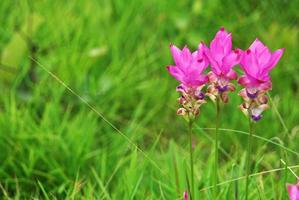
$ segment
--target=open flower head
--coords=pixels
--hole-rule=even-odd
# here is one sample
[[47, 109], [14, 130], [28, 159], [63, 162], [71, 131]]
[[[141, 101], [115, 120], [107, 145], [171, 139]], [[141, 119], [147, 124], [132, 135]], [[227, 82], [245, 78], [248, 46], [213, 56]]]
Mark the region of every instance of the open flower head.
[[299, 179], [296, 185], [291, 184], [287, 184], [287, 188], [290, 200], [299, 200]]
[[216, 34], [216, 35], [210, 44], [210, 49], [202, 43], [203, 48], [204, 50], [204, 54], [207, 58], [211, 65], [212, 70], [209, 74], [209, 78], [210, 86], [208, 90], [208, 95], [213, 101], [219, 96], [223, 102], [228, 102], [228, 91], [234, 91], [235, 89], [234, 85], [229, 81], [232, 80], [237, 79], [237, 72], [233, 71], [233, 67], [239, 63], [241, 59], [241, 51], [238, 49], [232, 50], [232, 37], [231, 33], [229, 33], [222, 27]]
[[243, 54], [241, 62], [241, 66], [245, 74], [239, 78], [238, 82], [242, 85], [247, 88], [256, 88], [259, 90], [268, 90], [272, 88], [271, 79], [269, 73], [276, 65], [280, 59], [285, 49], [279, 49], [271, 53], [268, 47], [263, 44], [260, 40], [256, 39], [251, 45], [248, 50], [242, 53]]
[[206, 75], [202, 75], [202, 72], [207, 68], [208, 64], [209, 64], [207, 60], [203, 55], [203, 50], [200, 45], [198, 49], [198, 50], [192, 53], [191, 52], [186, 46], [181, 50], [175, 46], [174, 45], [170, 45], [170, 49], [174, 60], [175, 65], [173, 66], [168, 66], [167, 69], [172, 76], [176, 79], [182, 84], [187, 87], [196, 87], [200, 86], [204, 84], [208, 81], [208, 79]]
[[243, 98], [244, 102], [239, 106], [245, 115], [250, 116], [252, 120], [257, 121], [261, 119], [263, 111], [269, 108], [266, 92], [272, 88], [271, 78], [269, 74], [270, 70], [274, 68], [281, 57], [283, 53], [284, 49], [279, 49], [272, 53], [270, 51], [263, 43], [256, 39], [249, 48], [249, 49], [243, 52], [242, 58], [240, 63], [242, 68], [245, 74], [239, 78], [238, 83], [244, 87], [238, 94]]
[[201, 45], [199, 46], [198, 50], [192, 53], [186, 46], [181, 50], [174, 45], [170, 45], [170, 49], [174, 60], [175, 65], [169, 66], [168, 65], [167, 69], [171, 75], [181, 83], [177, 88], [177, 91], [181, 93], [181, 97], [177, 100], [182, 107], [178, 109], [177, 113], [180, 115], [186, 116], [189, 118], [193, 118], [197, 116], [200, 111], [200, 106], [206, 101], [204, 100], [205, 96], [201, 90], [208, 81], [208, 76], [202, 74], [209, 64], [208, 61], [203, 54], [203, 49]]

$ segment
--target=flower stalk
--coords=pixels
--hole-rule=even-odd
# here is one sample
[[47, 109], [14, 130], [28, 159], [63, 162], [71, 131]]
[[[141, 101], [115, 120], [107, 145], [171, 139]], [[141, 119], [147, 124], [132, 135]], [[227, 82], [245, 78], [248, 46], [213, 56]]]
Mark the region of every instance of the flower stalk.
[[251, 172], [250, 168], [251, 162], [250, 158], [251, 156], [252, 147], [253, 131], [253, 122], [251, 118], [249, 118], [249, 133], [247, 143], [247, 152], [246, 169], [246, 184], [245, 199], [248, 200], [248, 196], [249, 182], [249, 176]]
[[213, 196], [215, 200], [217, 196], [217, 192], [218, 174], [218, 154], [219, 138], [218, 133], [219, 133], [220, 115], [220, 102], [219, 97], [217, 97], [216, 102], [216, 126], [215, 131], [214, 148], [214, 155], [215, 155], [213, 175], [213, 185], [214, 187]]
[[189, 145], [190, 149], [190, 164], [191, 172], [191, 176], [190, 181], [191, 179], [191, 185], [190, 198], [194, 197], [195, 193], [194, 195], [194, 171], [193, 154], [192, 135], [193, 119], [189, 119], [189, 128], [190, 146]]
[[248, 198], [249, 178], [251, 161], [250, 161], [252, 145], [253, 123], [258, 121], [262, 119], [263, 115], [261, 114], [267, 109], [269, 109], [268, 101], [267, 92], [272, 89], [272, 85], [271, 78], [269, 74], [270, 72], [276, 65], [280, 59], [285, 49], [278, 49], [272, 53], [267, 46], [264, 45], [260, 40], [256, 39], [246, 51], [242, 51], [242, 58], [240, 62], [241, 67], [244, 71], [244, 75], [239, 78], [238, 81], [239, 84], [244, 87], [238, 94], [243, 98], [243, 102], [240, 106], [241, 111], [248, 117], [249, 123], [249, 134], [247, 144], [246, 176], [246, 184], [245, 199], [247, 200]]

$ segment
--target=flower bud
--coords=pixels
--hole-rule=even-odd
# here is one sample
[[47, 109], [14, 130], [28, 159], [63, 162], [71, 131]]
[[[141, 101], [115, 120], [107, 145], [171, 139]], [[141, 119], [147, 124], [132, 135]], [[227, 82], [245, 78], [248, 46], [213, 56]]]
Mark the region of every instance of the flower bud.
[[180, 96], [182, 97], [178, 98], [178, 103], [182, 105], [186, 103], [186, 100], [184, 96]]
[[268, 99], [267, 96], [264, 95], [260, 97], [259, 96], [258, 100], [260, 104], [267, 104], [268, 103]]
[[186, 109], [182, 108], [180, 108], [177, 110], [177, 114], [182, 116], [186, 115]]

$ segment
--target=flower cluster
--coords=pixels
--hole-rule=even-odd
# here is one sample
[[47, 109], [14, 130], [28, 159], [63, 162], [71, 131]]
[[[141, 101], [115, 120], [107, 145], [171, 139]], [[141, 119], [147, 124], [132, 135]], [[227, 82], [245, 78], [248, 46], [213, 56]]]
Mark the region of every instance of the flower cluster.
[[[178, 101], [181, 106], [176, 113], [191, 118], [196, 117], [200, 112], [200, 107], [205, 102], [205, 95], [215, 102], [218, 98], [223, 104], [228, 102], [228, 93], [235, 91], [235, 85], [230, 81], [238, 79], [238, 83], [245, 88], [238, 93], [245, 100], [240, 107], [243, 112], [255, 121], [261, 119], [263, 111], [268, 108], [266, 92], [272, 88], [271, 80], [269, 73], [276, 65], [283, 53], [285, 49], [279, 49], [272, 53], [264, 44], [257, 39], [251, 45], [248, 50], [244, 51], [240, 49], [232, 49], [232, 34], [221, 28], [216, 34], [209, 47], [202, 42], [199, 45], [197, 50], [192, 53], [186, 46], [181, 50], [174, 45], [170, 45], [171, 52], [174, 60], [175, 65], [167, 67], [169, 73], [181, 83], [176, 90], [182, 94]], [[239, 64], [244, 73], [239, 79], [237, 74], [232, 68]], [[206, 74], [202, 74], [210, 64], [212, 70]], [[206, 84], [208, 84], [206, 92], [201, 91]]]
[[182, 107], [178, 109], [177, 114], [187, 116], [192, 119], [198, 115], [200, 111], [199, 109], [202, 104], [205, 103], [204, 97], [205, 97], [204, 93], [201, 90], [208, 81], [208, 77], [206, 75], [202, 75], [202, 72], [207, 68], [209, 63], [203, 54], [203, 49], [200, 44], [198, 50], [192, 53], [190, 51], [186, 46], [181, 50], [174, 45], [170, 45], [171, 52], [176, 66], [168, 66], [167, 68], [171, 75], [175, 77], [175, 78], [182, 83], [177, 87], [177, 91], [181, 93], [181, 97], [178, 99], [179, 103]]
[[248, 50], [244, 51], [240, 64], [245, 74], [239, 78], [238, 83], [244, 87], [238, 94], [243, 98], [244, 102], [240, 107], [244, 114], [245, 114], [252, 118], [252, 120], [256, 121], [260, 120], [262, 116], [262, 112], [270, 107], [267, 105], [268, 99], [265, 93], [272, 88], [271, 77], [270, 79], [269, 73], [272, 68], [275, 67], [282, 55], [284, 50], [280, 49], [272, 53], [270, 51], [263, 43], [256, 39], [251, 45]]
[[218, 96], [224, 103], [228, 103], [228, 92], [231, 91], [231, 92], [235, 90], [235, 86], [229, 81], [237, 79], [237, 73], [232, 69], [235, 65], [239, 64], [241, 57], [241, 52], [237, 49], [232, 51], [232, 35], [224, 30], [222, 27], [217, 33], [215, 37], [212, 41], [208, 49], [203, 43], [204, 49], [205, 54], [208, 59], [211, 66], [211, 72], [208, 73], [209, 81], [210, 84], [207, 90], [207, 94], [214, 102]]

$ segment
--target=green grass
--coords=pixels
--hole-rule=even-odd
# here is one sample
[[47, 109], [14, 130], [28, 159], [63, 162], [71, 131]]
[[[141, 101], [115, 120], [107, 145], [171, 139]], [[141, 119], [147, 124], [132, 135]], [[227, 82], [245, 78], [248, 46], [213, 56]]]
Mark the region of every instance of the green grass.
[[[199, 41], [209, 42], [220, 27], [224, 26], [233, 34], [234, 46], [246, 49], [257, 36], [272, 49], [286, 47], [286, 52], [273, 74], [273, 89], [270, 93], [273, 100], [272, 109], [265, 112], [264, 119], [256, 125], [255, 134], [263, 138], [254, 137], [252, 171], [256, 173], [283, 167], [280, 161], [282, 154], [281, 144], [294, 152], [288, 151], [288, 165], [298, 165], [299, 86], [298, 65], [299, 27], [298, 0], [250, 1], [217, 0], [201, 1], [116, 0], [40, 1], [17, 1], [3, 0], [0, 4], [0, 52], [8, 54], [0, 67], [0, 199], [181, 199], [183, 191], [187, 189], [186, 176], [189, 172], [187, 123], [176, 115], [177, 103], [176, 81], [168, 75], [165, 67], [173, 62], [169, 50], [169, 44], [173, 43], [181, 47], [186, 44], [194, 50]], [[222, 130], [220, 136], [219, 181], [224, 183], [219, 186], [219, 199], [244, 198], [245, 179], [225, 183], [225, 181], [245, 176], [246, 141], [247, 135], [239, 131]], [[195, 165], [196, 199], [211, 199], [213, 155], [213, 130], [200, 128], [214, 128], [215, 110], [213, 103], [202, 105], [201, 114], [195, 123], [196, 148], [194, 153]], [[287, 197], [284, 182], [285, 171], [281, 170], [254, 176], [249, 187], [250, 199], [282, 199]], [[113, 124], [114, 128], [37, 64], [31, 61], [32, 52], [22, 56], [24, 37], [20, 37], [20, 29], [27, 36], [30, 18], [34, 12], [42, 22], [38, 26], [34, 17], [35, 30], [30, 31], [29, 37], [37, 47], [33, 56], [47, 69], [56, 75]], [[221, 128], [247, 132], [247, 121], [238, 108], [242, 100], [235, 94], [230, 94], [230, 103], [223, 108]], [[287, 181], [295, 183], [295, 178], [289, 171]], [[14, 69], [8, 72], [6, 67]], [[130, 143], [125, 137], [135, 144]]]

